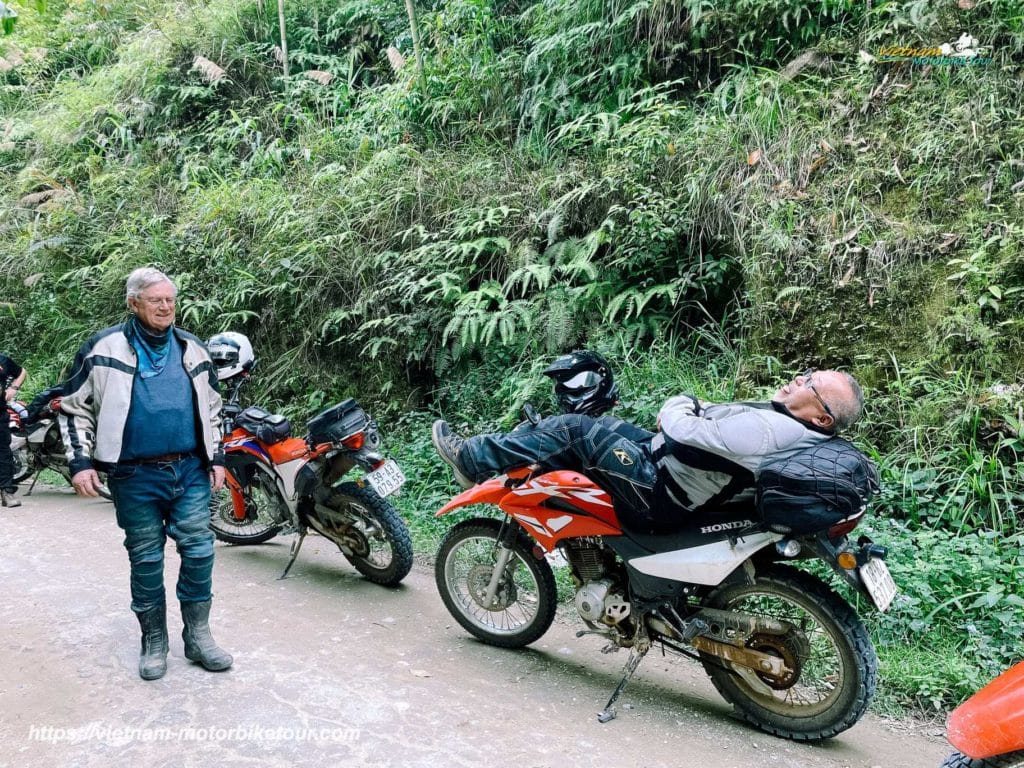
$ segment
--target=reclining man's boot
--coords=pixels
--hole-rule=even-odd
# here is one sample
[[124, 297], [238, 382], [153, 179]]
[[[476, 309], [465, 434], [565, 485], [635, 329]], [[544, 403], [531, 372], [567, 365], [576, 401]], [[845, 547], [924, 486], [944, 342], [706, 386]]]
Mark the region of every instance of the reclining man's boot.
[[441, 459], [445, 461], [452, 469], [457, 483], [464, 489], [472, 488], [476, 483], [468, 477], [465, 469], [458, 458], [465, 440], [453, 432], [445, 420], [436, 420], [432, 426], [432, 442]]
[[199, 663], [209, 671], [222, 671], [230, 668], [233, 662], [233, 657], [218, 646], [211, 635], [208, 623], [211, 601], [181, 603], [181, 609], [184, 626], [182, 634], [186, 658]]
[[139, 676], [145, 680], [155, 680], [164, 676], [167, 666], [166, 660], [168, 652], [168, 636], [166, 620], [166, 607], [163, 602], [137, 615], [142, 632], [140, 657], [139, 662]]

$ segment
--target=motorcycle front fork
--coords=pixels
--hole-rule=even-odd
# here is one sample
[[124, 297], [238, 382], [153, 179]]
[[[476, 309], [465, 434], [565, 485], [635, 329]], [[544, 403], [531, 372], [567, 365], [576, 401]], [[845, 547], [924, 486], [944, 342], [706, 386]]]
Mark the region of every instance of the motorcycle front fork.
[[495, 562], [491, 577], [484, 594], [483, 605], [488, 606], [493, 606], [499, 590], [506, 577], [506, 570], [513, 556], [513, 546], [519, 533], [518, 527], [509, 518], [505, 518], [499, 531], [497, 539]]

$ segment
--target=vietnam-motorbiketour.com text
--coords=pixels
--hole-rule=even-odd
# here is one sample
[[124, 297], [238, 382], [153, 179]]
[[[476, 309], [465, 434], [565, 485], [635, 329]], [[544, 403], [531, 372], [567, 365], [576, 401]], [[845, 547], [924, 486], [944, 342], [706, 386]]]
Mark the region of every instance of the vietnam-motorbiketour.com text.
[[360, 739], [360, 729], [342, 727], [304, 728], [253, 725], [229, 727], [212, 726], [206, 727], [149, 727], [115, 726], [94, 722], [87, 725], [72, 727], [43, 726], [31, 725], [29, 729], [29, 740], [53, 743], [77, 743], [91, 741], [100, 741], [115, 744], [121, 744], [133, 741], [153, 742], [287, 741], [350, 743]]

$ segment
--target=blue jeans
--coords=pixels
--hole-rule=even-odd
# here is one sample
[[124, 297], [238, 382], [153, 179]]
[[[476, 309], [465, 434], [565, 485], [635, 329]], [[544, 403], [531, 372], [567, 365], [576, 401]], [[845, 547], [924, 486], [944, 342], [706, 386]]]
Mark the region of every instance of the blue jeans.
[[569, 470], [583, 473], [611, 495], [620, 519], [625, 527], [636, 532], [651, 531], [656, 527], [652, 499], [656, 476], [656, 468], [651, 458], [648, 440], [639, 442], [626, 436], [639, 437], [650, 434], [624, 423], [574, 414], [547, 417], [535, 425], [526, 425], [509, 433], [476, 436], [466, 440], [459, 452], [459, 461], [469, 477], [477, 482], [518, 467], [538, 462], [546, 471]]
[[108, 484], [114, 501], [118, 525], [125, 531], [124, 545], [130, 558], [132, 610], [139, 613], [165, 602], [163, 568], [165, 543], [168, 535], [176, 542], [181, 561], [176, 590], [180, 602], [204, 602], [212, 598], [213, 535], [209, 528], [210, 479], [208, 471], [197, 456], [154, 464], [115, 465], [108, 474]]

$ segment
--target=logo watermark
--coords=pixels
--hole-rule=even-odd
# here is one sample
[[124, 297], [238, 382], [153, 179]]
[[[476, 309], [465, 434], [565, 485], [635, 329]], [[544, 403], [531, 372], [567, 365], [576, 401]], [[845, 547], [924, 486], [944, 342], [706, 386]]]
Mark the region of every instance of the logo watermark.
[[95, 722], [76, 727], [39, 726], [31, 724], [28, 735], [29, 740], [54, 744], [61, 743], [78, 744], [88, 742], [100, 742], [116, 746], [132, 742], [243, 742], [247, 741], [276, 742], [355, 743], [360, 737], [360, 729], [346, 727], [316, 728], [250, 725], [229, 727], [215, 726], [153, 727], [119, 726]]
[[861, 58], [866, 61], [882, 63], [908, 62], [916, 66], [932, 65], [958, 67], [965, 66], [983, 66], [993, 63], [992, 57], [984, 55], [987, 49], [980, 47], [978, 39], [966, 32], [954, 41], [932, 46], [915, 46], [897, 45], [880, 47], [874, 55], [861, 50]]

